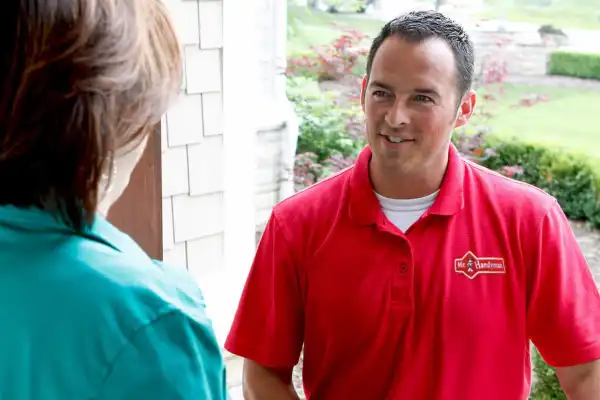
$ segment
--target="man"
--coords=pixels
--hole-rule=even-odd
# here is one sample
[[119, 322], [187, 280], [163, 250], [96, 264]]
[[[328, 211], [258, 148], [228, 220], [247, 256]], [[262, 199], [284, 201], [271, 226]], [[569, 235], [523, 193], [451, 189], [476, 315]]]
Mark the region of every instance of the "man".
[[462, 159], [450, 142], [452, 129], [468, 123], [477, 99], [471, 90], [474, 66], [473, 45], [461, 27], [437, 12], [411, 12], [387, 23], [373, 43], [362, 88], [362, 103], [366, 119], [368, 147], [364, 149], [353, 167], [276, 205], [259, 247], [225, 348], [245, 358], [244, 380], [246, 399], [296, 399], [290, 384], [292, 370], [304, 345], [304, 388], [309, 399], [420, 399], [501, 400], [526, 399], [530, 390], [529, 340], [533, 341], [547, 361], [556, 368], [563, 387], [571, 399], [598, 399], [600, 380], [600, 296], [567, 220], [555, 199], [535, 188], [509, 179]]

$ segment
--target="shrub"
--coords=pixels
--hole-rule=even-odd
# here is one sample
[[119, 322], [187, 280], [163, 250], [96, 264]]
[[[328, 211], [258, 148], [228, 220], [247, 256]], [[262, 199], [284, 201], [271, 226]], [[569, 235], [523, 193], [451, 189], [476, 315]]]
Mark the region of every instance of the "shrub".
[[360, 103], [348, 104], [341, 108], [333, 98], [320, 92], [313, 82], [304, 78], [289, 78], [287, 89], [288, 98], [294, 103], [296, 112], [300, 123], [300, 129], [297, 147], [297, 153], [311, 153], [316, 155], [316, 162], [321, 163], [335, 156], [342, 157], [354, 156], [364, 145], [362, 130], [360, 107]]
[[532, 358], [535, 375], [535, 383], [533, 386], [530, 399], [533, 400], [567, 400], [567, 399], [560, 385], [554, 369], [545, 362], [537, 350], [538, 349], [533, 348]]
[[494, 170], [501, 170], [508, 166], [517, 166], [521, 168], [520, 173], [513, 177], [538, 187], [555, 197], [568, 217], [574, 220], [588, 221], [595, 227], [600, 227], [600, 171], [596, 170], [588, 159], [577, 154], [566, 153], [557, 149], [515, 141], [509, 142], [501, 142], [497, 139], [493, 139], [488, 142], [488, 146], [493, 146], [495, 154], [482, 161], [483, 165]]
[[348, 30], [328, 44], [320, 46], [314, 46], [312, 49], [314, 54], [291, 57], [288, 60], [288, 65], [287, 74], [293, 76], [300, 76], [312, 78], [318, 81], [331, 80], [338, 80], [349, 74], [362, 73], [360, 66], [361, 66], [365, 56], [368, 52], [368, 48], [362, 45], [367, 35], [355, 30]]
[[297, 147], [297, 152], [302, 153], [308, 152], [317, 154], [319, 163], [335, 155], [348, 156], [355, 154], [364, 144], [361, 140], [348, 134], [347, 129], [347, 125], [352, 124], [354, 119], [349, 111], [336, 107], [331, 102], [325, 101], [314, 100], [312, 101], [303, 101], [295, 103], [296, 111], [300, 121], [300, 132]]
[[315, 153], [298, 153], [295, 159], [294, 174], [294, 182], [296, 191], [304, 189], [340, 171], [353, 165], [356, 160], [356, 156], [348, 156], [334, 155], [324, 160], [322, 163], [318, 161], [318, 157]]
[[548, 73], [552, 75], [559, 75], [576, 77], [600, 80], [600, 54], [590, 53], [582, 53], [563, 51], [556, 51], [550, 54], [548, 62]]

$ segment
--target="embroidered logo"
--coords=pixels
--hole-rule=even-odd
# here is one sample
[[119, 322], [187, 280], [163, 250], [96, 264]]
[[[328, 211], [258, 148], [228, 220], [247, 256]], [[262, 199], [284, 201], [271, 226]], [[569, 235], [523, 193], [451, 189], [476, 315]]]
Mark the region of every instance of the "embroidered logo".
[[504, 260], [503, 258], [481, 257], [476, 257], [470, 250], [462, 258], [454, 260], [454, 266], [455, 272], [464, 274], [466, 276], [470, 279], [474, 279], [478, 274], [505, 274], [506, 270]]

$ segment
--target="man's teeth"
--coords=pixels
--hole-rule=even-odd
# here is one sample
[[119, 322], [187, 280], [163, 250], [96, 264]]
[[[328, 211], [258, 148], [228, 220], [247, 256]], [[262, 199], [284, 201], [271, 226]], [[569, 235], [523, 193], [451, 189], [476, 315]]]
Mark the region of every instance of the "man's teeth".
[[404, 141], [404, 139], [396, 137], [391, 136], [387, 136], [388, 140], [394, 143], [400, 143]]

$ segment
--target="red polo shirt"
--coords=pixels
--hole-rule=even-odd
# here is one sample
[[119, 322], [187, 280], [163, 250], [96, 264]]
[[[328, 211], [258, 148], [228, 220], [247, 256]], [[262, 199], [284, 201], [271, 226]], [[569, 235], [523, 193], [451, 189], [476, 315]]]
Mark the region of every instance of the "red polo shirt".
[[309, 400], [390, 399], [507, 400], [526, 399], [530, 389], [530, 338], [552, 366], [569, 366], [600, 358], [600, 295], [567, 220], [554, 198], [534, 187], [507, 178], [462, 159], [451, 146], [448, 169], [435, 204], [404, 234], [386, 219], [373, 192], [368, 173], [371, 151], [366, 147], [354, 167], [288, 198], [275, 207], [258, 249], [225, 349], [274, 369], [294, 367], [304, 342], [304, 387]]

